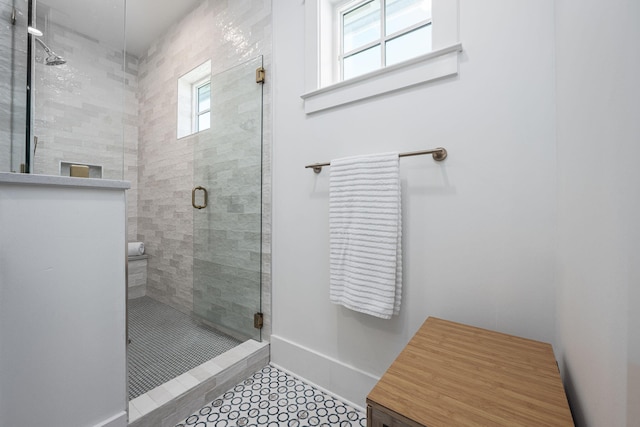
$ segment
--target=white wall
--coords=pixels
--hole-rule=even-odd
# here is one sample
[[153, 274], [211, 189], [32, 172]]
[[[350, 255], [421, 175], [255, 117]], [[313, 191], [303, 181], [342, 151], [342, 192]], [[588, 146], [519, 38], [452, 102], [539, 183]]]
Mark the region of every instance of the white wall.
[[[273, 311], [272, 361], [362, 406], [365, 396], [427, 316], [436, 316], [549, 342], [554, 341], [556, 306], [555, 270], [556, 172], [554, 87], [554, 22], [552, 1], [486, 1], [460, 0], [460, 40], [463, 45], [458, 76], [306, 117], [300, 96], [304, 91], [304, 2], [273, 2], [275, 80], [274, 85], [274, 165]], [[404, 300], [400, 315], [392, 320], [380, 320], [330, 304], [328, 297], [329, 276], [328, 247], [328, 169], [317, 175], [302, 166], [345, 156], [394, 150], [409, 151], [444, 146], [449, 152], [449, 159], [439, 164], [427, 156], [401, 159], [403, 193], [405, 261]]]
[[640, 174], [637, 162], [640, 157], [640, 115], [639, 100], [640, 51], [637, 46], [640, 35], [640, 3], [631, 1], [617, 0], [604, 4], [593, 0], [563, 0], [556, 2], [557, 76], [559, 258], [558, 341], [562, 354], [563, 373], [577, 425], [608, 426], [638, 425], [640, 417], [640, 336], [638, 332], [640, 325], [639, 262]]
[[[45, 425], [52, 427], [89, 426], [115, 427], [126, 426], [126, 407], [125, 242], [125, 185], [116, 184], [120, 188], [72, 188], [64, 186], [37, 185], [33, 182], [44, 179], [36, 175], [0, 174], [0, 426]], [[56, 178], [68, 185], [77, 178]], [[106, 181], [98, 180], [99, 185], [105, 185]], [[15, 184], [16, 180], [28, 183]]]

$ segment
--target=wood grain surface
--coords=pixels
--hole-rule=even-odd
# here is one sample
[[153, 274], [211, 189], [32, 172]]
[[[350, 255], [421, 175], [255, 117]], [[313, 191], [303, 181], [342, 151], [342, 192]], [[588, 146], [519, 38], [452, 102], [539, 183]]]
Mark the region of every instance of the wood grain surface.
[[429, 317], [367, 397], [367, 404], [374, 408], [368, 412], [383, 411], [396, 418], [395, 423], [383, 425], [402, 425], [435, 427], [446, 426], [574, 426], [551, 345], [544, 343], [435, 318]]

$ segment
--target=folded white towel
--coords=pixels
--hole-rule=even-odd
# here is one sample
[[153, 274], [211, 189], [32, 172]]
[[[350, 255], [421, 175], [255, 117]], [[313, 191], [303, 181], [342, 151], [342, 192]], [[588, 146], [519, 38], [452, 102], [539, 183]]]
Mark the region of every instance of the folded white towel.
[[128, 244], [128, 256], [138, 256], [143, 255], [145, 250], [143, 242], [131, 242], [129, 243]]
[[330, 181], [330, 300], [353, 310], [388, 319], [399, 312], [401, 299], [402, 269], [401, 239], [402, 235], [400, 185], [398, 152], [338, 159], [331, 162]]

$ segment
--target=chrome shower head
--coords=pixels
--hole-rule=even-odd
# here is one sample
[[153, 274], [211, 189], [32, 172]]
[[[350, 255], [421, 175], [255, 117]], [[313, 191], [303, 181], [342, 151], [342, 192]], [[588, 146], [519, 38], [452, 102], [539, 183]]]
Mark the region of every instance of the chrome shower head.
[[66, 63], [66, 60], [62, 57], [56, 54], [41, 40], [35, 36], [35, 40], [41, 44], [48, 56], [45, 60], [45, 64], [49, 66], [62, 65]]
[[66, 63], [66, 60], [60, 56], [54, 54], [49, 56], [45, 59], [45, 64], [49, 66], [51, 66], [62, 65]]

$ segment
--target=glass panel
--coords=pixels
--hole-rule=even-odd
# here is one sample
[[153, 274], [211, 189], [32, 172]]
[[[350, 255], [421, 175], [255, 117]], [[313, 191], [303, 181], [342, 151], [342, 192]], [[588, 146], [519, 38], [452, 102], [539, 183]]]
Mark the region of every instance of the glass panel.
[[372, 42], [380, 38], [381, 30], [381, 19], [380, 15], [381, 11], [380, 0], [373, 0], [343, 15], [343, 52], [347, 53], [357, 48]]
[[[208, 190], [208, 203], [205, 209], [193, 209], [194, 234], [193, 299], [193, 313], [206, 323], [239, 339], [253, 338], [260, 341], [260, 330], [253, 327], [253, 315], [261, 310], [261, 284], [262, 128], [262, 85], [255, 83], [255, 70], [262, 65], [262, 56], [213, 76], [211, 82], [211, 129], [200, 134], [194, 141], [194, 186], [202, 186]], [[202, 202], [202, 195], [198, 193], [198, 203]]]
[[431, 51], [432, 37], [431, 25], [427, 25], [411, 32], [391, 40], [386, 43], [386, 65], [388, 66], [427, 53]]
[[27, 46], [27, 27], [25, 18], [15, 20], [15, 25], [10, 24], [10, 18], [15, 7], [17, 17], [27, 17], [27, 3], [23, 1], [0, 0], [0, 15], [7, 18], [3, 22], [0, 32], [0, 172], [19, 172], [21, 163], [25, 163], [26, 128]]
[[210, 83], [204, 85], [199, 87], [197, 91], [198, 95], [198, 105], [197, 112], [199, 113], [206, 110], [210, 110], [210, 98], [211, 92], [210, 87]]
[[198, 125], [197, 131], [202, 131], [210, 128], [210, 112], [208, 112], [202, 114], [198, 116], [198, 122], [197, 127]]
[[69, 162], [90, 165], [90, 176], [123, 180], [125, 161], [128, 166], [137, 164], [137, 133], [130, 122], [137, 114], [136, 94], [138, 77], [136, 59], [128, 55], [124, 63], [125, 0], [104, 2], [84, 1], [39, 0], [36, 10], [36, 27], [45, 34], [32, 44], [34, 58], [32, 86], [34, 100], [32, 136], [38, 138], [37, 147], [32, 147], [31, 171], [36, 174], [69, 175]]
[[344, 59], [343, 77], [345, 80], [380, 68], [381, 66], [381, 48], [379, 44], [373, 47], [348, 57]]
[[431, 0], [387, 0], [386, 5], [386, 35], [390, 35], [431, 18]]

